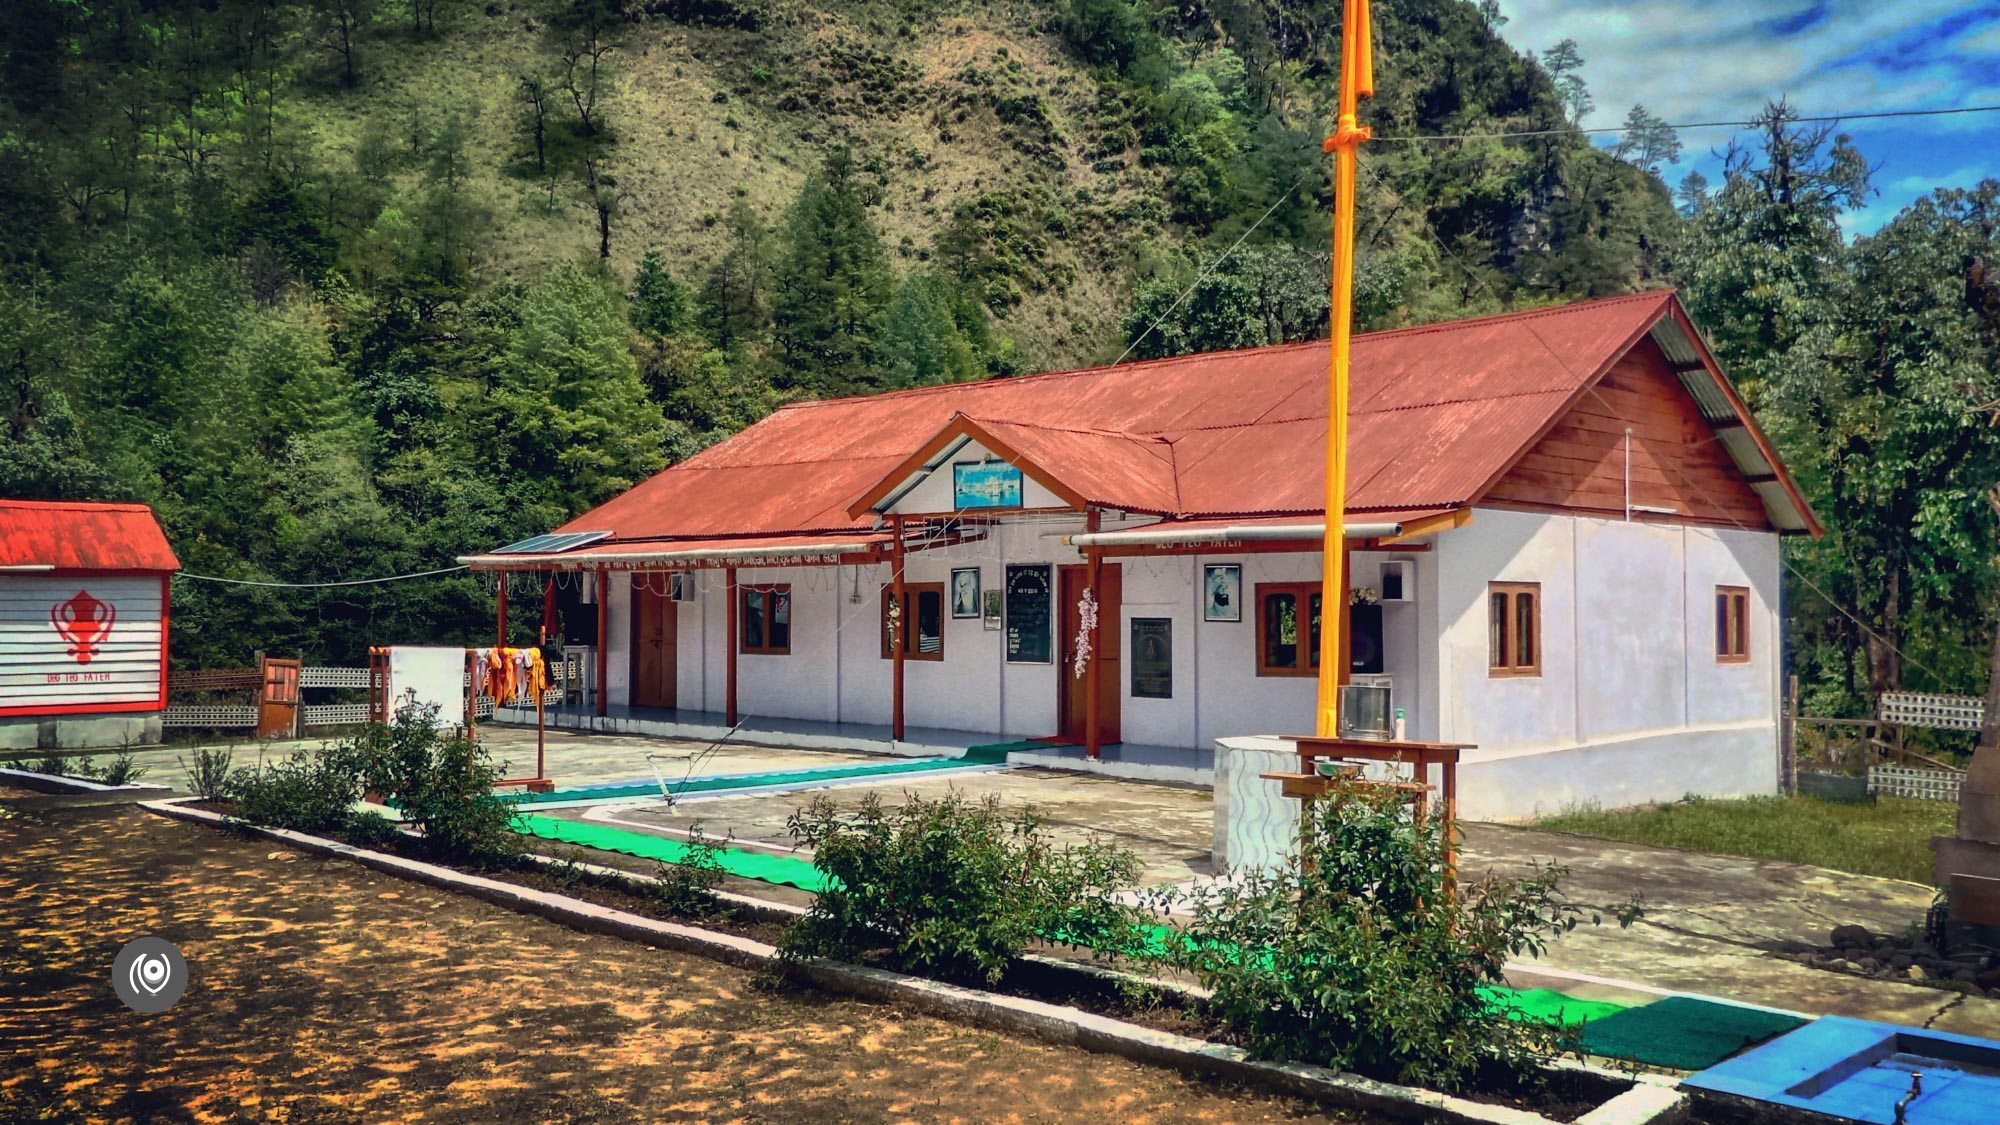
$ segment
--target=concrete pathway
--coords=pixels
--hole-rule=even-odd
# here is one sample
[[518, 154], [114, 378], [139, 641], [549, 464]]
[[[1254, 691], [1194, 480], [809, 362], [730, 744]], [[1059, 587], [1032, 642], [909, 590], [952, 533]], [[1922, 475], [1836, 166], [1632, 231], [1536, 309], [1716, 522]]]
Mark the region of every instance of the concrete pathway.
[[1610, 910], [1635, 893], [1643, 896], [1647, 915], [1629, 930], [1612, 923], [1579, 929], [1561, 939], [1540, 962], [1555, 968], [1816, 1014], [1837, 1014], [1981, 1035], [2000, 1035], [2000, 1001], [1811, 968], [1770, 954], [1778, 942], [1825, 943], [1833, 925], [1859, 923], [1878, 933], [1899, 933], [1922, 920], [1932, 900], [1931, 888], [1902, 881], [1842, 873], [1818, 867], [1698, 853], [1496, 825], [1467, 825], [1465, 874], [1524, 874], [1533, 863], [1561, 863], [1571, 870], [1563, 886], [1574, 899]]

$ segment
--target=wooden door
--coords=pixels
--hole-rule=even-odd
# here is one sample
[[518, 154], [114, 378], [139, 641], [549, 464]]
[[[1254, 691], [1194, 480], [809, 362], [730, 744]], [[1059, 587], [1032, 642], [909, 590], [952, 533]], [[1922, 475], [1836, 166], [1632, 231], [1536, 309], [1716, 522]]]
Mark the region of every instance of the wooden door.
[[[1122, 685], [1122, 568], [1117, 564], [1101, 563], [1098, 597], [1099, 725], [1101, 745], [1120, 742]], [[1080, 622], [1080, 599], [1089, 582], [1087, 566], [1062, 566], [1059, 587], [1061, 605], [1058, 644], [1060, 689], [1058, 693], [1060, 735], [1065, 741], [1086, 744], [1087, 679], [1075, 676], [1075, 651]]]
[[301, 661], [296, 659], [260, 658], [261, 668], [257, 736], [261, 738], [274, 737], [295, 737], [297, 733], [297, 715], [300, 698], [301, 676]]
[[633, 575], [632, 584], [633, 634], [631, 666], [633, 706], [671, 708], [677, 707], [677, 607], [669, 595], [666, 575]]

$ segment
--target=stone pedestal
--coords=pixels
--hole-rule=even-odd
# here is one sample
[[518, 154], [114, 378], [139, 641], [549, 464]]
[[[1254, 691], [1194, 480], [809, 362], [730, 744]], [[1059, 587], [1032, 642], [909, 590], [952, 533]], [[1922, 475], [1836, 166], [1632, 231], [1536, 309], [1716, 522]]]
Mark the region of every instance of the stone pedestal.
[[1949, 836], [1937, 836], [1931, 841], [1936, 857], [1933, 880], [1948, 893], [1952, 938], [2000, 947], [2000, 844]]
[[1216, 744], [1212, 854], [1219, 873], [1233, 868], [1282, 866], [1297, 850], [1300, 828], [1301, 803], [1283, 795], [1280, 783], [1259, 776], [1265, 773], [1296, 771], [1299, 761], [1295, 742], [1265, 735], [1222, 738]]

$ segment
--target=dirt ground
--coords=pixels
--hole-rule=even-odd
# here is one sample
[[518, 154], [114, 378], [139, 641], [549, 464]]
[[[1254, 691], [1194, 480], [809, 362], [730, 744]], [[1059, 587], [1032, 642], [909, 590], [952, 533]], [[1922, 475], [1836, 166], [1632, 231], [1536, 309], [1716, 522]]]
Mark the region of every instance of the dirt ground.
[[[596, 936], [272, 845], [115, 806], [21, 810], [0, 822], [0, 1052], [0, 1119], [94, 1120], [761, 1121], [1260, 1121], [1324, 1119], [1315, 1106], [1203, 1083], [1116, 1059], [962, 1027], [898, 1009], [805, 993], [764, 991], [744, 970]], [[150, 1018], [129, 1012], [114, 998], [106, 973], [118, 947], [143, 933], [175, 941], [191, 965], [191, 987], [175, 1008]]]

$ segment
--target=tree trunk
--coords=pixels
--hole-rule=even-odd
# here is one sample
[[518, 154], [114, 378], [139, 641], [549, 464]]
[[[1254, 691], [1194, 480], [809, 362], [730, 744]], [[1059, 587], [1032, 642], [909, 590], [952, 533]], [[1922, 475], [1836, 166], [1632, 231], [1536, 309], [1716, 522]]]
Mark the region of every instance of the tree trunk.
[[[1958, 818], [1959, 838], [2000, 844], [2000, 624], [1997, 623], [1979, 742], [1960, 788]], [[2000, 513], [2000, 485], [1988, 493], [1989, 503]]]

